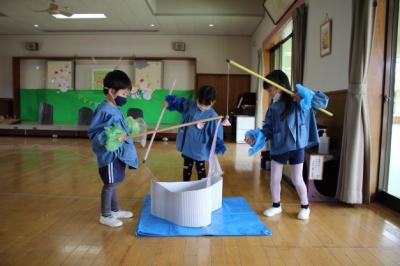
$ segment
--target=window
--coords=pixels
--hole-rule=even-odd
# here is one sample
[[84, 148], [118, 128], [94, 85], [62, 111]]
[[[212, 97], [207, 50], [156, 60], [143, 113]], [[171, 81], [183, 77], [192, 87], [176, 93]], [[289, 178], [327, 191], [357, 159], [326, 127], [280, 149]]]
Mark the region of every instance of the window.
[[271, 70], [281, 69], [288, 77], [290, 82], [291, 82], [292, 72], [292, 63], [291, 65], [292, 57], [292, 34], [291, 34], [276, 45], [270, 49], [271, 58], [270, 67], [271, 65]]
[[[399, 27], [400, 21], [400, 17], [398, 14], [398, 19], [395, 23], [397, 23], [397, 32], [395, 40], [396, 44], [395, 45], [396, 49], [395, 54], [392, 59], [394, 62], [394, 81], [389, 95], [392, 95], [391, 99], [392, 109], [392, 117], [391, 121], [389, 121], [391, 129], [390, 139], [389, 158], [389, 169], [387, 179], [387, 183], [386, 192], [395, 197], [400, 199], [400, 132], [400, 110], [399, 106], [400, 100], [400, 44], [400, 32]], [[400, 13], [398, 9], [396, 14]]]
[[377, 195], [378, 199], [389, 207], [400, 212], [400, 120], [400, 15], [400, 11], [399, 0], [394, 1], [388, 1], [387, 28], [386, 60], [386, 64], [385, 83], [383, 107], [383, 113], [382, 117], [383, 121], [381, 134], [382, 140], [381, 144], [379, 186], [379, 191]]

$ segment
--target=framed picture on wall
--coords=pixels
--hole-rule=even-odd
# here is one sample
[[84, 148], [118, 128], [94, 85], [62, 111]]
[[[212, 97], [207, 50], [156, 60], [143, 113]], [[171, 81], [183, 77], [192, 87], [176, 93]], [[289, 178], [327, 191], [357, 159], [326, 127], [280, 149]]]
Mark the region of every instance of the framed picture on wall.
[[323, 57], [328, 55], [331, 54], [332, 47], [332, 21], [330, 18], [320, 25], [320, 56]]
[[275, 25], [279, 23], [279, 22], [289, 10], [296, 1], [297, 0], [265, 0], [263, 5], [265, 10], [272, 21]]

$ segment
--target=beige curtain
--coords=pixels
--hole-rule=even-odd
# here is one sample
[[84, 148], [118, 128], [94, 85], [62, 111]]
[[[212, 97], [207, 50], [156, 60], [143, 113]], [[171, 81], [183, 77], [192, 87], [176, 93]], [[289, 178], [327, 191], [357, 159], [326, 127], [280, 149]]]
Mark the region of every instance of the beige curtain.
[[337, 193], [337, 197], [341, 201], [352, 204], [358, 204], [369, 201], [369, 179], [370, 137], [367, 93], [367, 76], [375, 19], [375, 14], [376, 0], [353, 0], [352, 11], [352, 27], [349, 72], [349, 86], [346, 101], [345, 115], [341, 155]]
[[[255, 115], [256, 127], [262, 127], [263, 125], [264, 116], [263, 111], [263, 81], [257, 78], [256, 104], [256, 110]], [[258, 51], [258, 72], [260, 75], [264, 75], [264, 69], [263, 50], [261, 47]]]
[[292, 17], [293, 22], [293, 26], [292, 59], [292, 73], [293, 87], [298, 83], [303, 83], [304, 66], [305, 48], [306, 39], [307, 19], [307, 8], [305, 4], [296, 9]]

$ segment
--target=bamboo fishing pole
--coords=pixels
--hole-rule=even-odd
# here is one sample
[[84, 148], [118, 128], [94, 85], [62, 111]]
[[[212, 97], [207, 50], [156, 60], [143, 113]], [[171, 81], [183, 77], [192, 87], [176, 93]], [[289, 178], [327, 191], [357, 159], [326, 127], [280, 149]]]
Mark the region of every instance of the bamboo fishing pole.
[[216, 120], [221, 119], [224, 117], [222, 116], [216, 116], [218, 117], [213, 117], [199, 120], [185, 123], [160, 129], [156, 130], [149, 131], [142, 133], [132, 135], [131, 133], [130, 137], [134, 138], [152, 134], [155, 133], [157, 133], [164, 132], [189, 126], [198, 124], [199, 123], [203, 123]]
[[[296, 95], [295, 94], [295, 93], [274, 82], [257, 73], [242, 65], [232, 60], [228, 59], [226, 59], [226, 62], [258, 78], [264, 81], [282, 91], [292, 96]], [[317, 110], [318, 110], [325, 114], [329, 116], [333, 116], [333, 113], [321, 108], [317, 108]]]
[[[159, 128], [161, 122], [167, 107], [168, 106], [164, 106], [161, 112], [158, 120], [154, 131], [152, 135], [151, 139], [145, 154], [143, 161], [143, 163], [145, 163], [147, 159], [151, 148], [155, 138], [156, 133]], [[176, 78], [173, 82], [173, 84], [170, 89], [168, 95], [172, 95], [172, 93], [175, 87], [176, 83]]]

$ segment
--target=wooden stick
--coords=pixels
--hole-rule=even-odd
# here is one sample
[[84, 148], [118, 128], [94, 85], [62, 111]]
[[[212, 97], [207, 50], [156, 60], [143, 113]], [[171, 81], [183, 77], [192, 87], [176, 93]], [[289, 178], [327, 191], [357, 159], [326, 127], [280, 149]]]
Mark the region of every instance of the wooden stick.
[[[143, 162], [144, 163], [145, 163], [147, 159], [151, 148], [156, 135], [157, 131], [158, 130], [162, 119], [167, 107], [165, 105], [162, 110], [158, 119], [155, 129], [154, 133], [153, 133], [149, 144], [144, 157]], [[169, 91], [168, 95], [171, 95], [175, 87], [176, 83], [176, 78], [173, 82], [172, 86]]]
[[213, 117], [205, 119], [203, 119], [186, 123], [168, 127], [156, 130], [154, 130], [146, 132], [133, 135], [130, 135], [130, 137], [137, 138], [135, 137], [140, 137], [151, 134], [156, 133], [154, 132], [158, 133], [172, 130], [197, 124], [216, 120], [221, 119], [224, 117], [222, 116], [216, 116], [218, 117]]
[[[266, 82], [280, 90], [292, 96], [295, 94], [295, 93], [274, 82], [253, 71], [247, 68], [232, 60], [226, 59], [227, 63], [232, 65], [254, 76]], [[329, 116], [333, 116], [334, 115], [330, 112], [326, 110], [321, 108], [317, 108], [317, 110], [318, 110]]]

